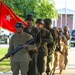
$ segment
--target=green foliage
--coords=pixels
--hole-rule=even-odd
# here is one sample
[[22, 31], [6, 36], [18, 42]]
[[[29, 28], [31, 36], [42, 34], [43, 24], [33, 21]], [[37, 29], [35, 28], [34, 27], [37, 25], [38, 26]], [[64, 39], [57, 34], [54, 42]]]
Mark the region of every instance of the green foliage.
[[40, 2], [38, 7], [39, 9], [39, 14], [40, 12], [39, 16], [44, 18], [48, 17], [52, 18], [56, 18], [57, 16], [57, 10], [55, 8], [54, 4], [50, 3], [50, 1], [48, 0], [42, 0], [42, 2]]
[[[4, 60], [0, 62], [0, 71], [2, 72], [6, 72], [10, 71], [10, 62], [9, 57], [8, 59], [4, 59]], [[4, 58], [4, 56], [7, 52], [7, 48], [0, 48], [0, 60], [3, 56]]]
[[6, 4], [10, 6], [16, 13], [17, 14], [24, 19], [25, 19], [25, 17], [28, 13], [32, 13], [34, 15], [35, 19], [39, 17], [44, 18], [48, 17], [53, 18], [57, 18], [58, 16], [57, 9], [56, 11], [54, 0], [3, 0]]
[[38, 0], [25, 0], [25, 5], [23, 9], [24, 13], [24, 15], [28, 15], [26, 14], [31, 13], [35, 16], [33, 17], [36, 17], [37, 11], [36, 11], [38, 3]]

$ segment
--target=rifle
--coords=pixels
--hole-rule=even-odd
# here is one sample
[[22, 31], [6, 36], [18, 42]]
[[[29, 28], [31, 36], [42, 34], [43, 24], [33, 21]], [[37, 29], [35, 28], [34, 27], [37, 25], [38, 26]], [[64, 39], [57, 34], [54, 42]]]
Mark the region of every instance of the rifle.
[[[20, 45], [18, 46], [14, 49], [6, 54], [4, 57], [0, 59], [0, 62], [6, 58], [7, 58], [19, 51], [19, 50], [23, 48], [22, 45]], [[29, 40], [24, 44], [34, 44], [34, 40], [32, 39], [30, 40]]]
[[61, 51], [59, 46], [57, 46], [55, 51], [59, 51], [62, 55], [64, 55], [62, 51]]

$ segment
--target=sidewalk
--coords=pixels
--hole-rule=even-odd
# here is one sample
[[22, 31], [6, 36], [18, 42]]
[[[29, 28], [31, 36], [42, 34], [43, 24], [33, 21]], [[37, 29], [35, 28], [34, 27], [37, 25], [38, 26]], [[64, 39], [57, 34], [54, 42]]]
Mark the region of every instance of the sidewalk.
[[[62, 74], [59, 74], [59, 68], [57, 67], [55, 75], [75, 75], [75, 59], [74, 61], [75, 57], [75, 48], [73, 46], [70, 50], [69, 55], [69, 62], [66, 70], [64, 70]], [[12, 75], [12, 72], [10, 71], [6, 73], [4, 73], [0, 72], [0, 75]], [[21, 75], [20, 73], [19, 75]]]
[[[0, 72], [0, 75], [12, 75], [12, 72], [10, 71], [5, 73]], [[18, 74], [21, 75], [21, 74], [22, 73]]]
[[9, 72], [5, 73], [0, 72], [0, 75], [12, 75], [12, 72], [10, 70]]
[[0, 48], [5, 48], [3, 47], [8, 48], [9, 46], [9, 44], [0, 44]]

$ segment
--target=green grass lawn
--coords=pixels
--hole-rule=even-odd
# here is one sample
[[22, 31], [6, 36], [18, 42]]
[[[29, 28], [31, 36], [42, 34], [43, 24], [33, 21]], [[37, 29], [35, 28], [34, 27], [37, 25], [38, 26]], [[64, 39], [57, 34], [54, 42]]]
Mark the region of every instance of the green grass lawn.
[[[4, 59], [4, 60], [0, 62], [0, 72], [6, 72], [10, 71], [10, 59], [8, 58], [6, 59]], [[0, 59], [5, 56], [5, 55], [7, 52], [8, 48], [0, 48]]]

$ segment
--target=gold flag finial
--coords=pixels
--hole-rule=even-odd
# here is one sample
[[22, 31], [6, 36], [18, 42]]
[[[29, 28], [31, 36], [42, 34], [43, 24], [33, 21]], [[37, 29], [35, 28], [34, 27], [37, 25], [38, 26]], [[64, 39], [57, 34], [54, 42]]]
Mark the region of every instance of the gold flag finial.
[[1, 1], [3, 0], [0, 0]]

